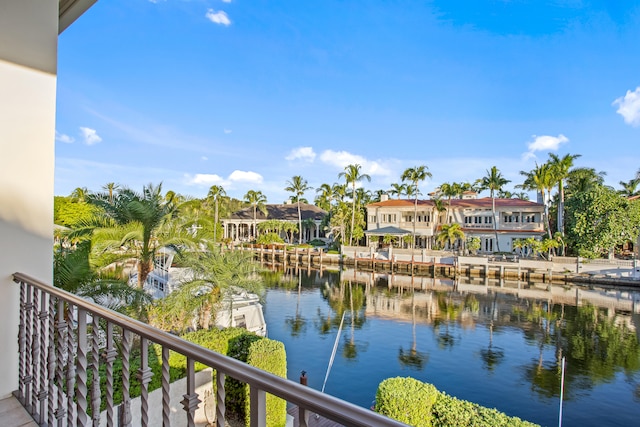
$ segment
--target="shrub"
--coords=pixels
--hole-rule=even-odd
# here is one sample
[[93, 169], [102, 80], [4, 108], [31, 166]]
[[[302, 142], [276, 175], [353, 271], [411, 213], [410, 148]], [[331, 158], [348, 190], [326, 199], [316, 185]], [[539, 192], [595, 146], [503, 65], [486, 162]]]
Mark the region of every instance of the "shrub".
[[375, 411], [394, 419], [416, 427], [427, 427], [431, 426], [432, 406], [436, 400], [438, 393], [437, 389], [433, 385], [424, 383], [415, 379], [408, 377], [405, 378], [397, 377], [388, 379], [380, 383], [376, 395]]
[[259, 236], [256, 242], [259, 246], [261, 244], [263, 245], [275, 243], [284, 243], [283, 239], [276, 233], [274, 232], [269, 232]]
[[421, 382], [412, 378], [397, 378], [386, 379], [380, 383], [376, 395], [375, 411], [415, 427], [431, 426], [436, 427], [534, 427], [539, 426], [516, 417], [511, 417], [495, 409], [487, 408], [471, 402], [455, 398], [437, 390], [433, 385]]
[[[286, 379], [286, 354], [284, 344], [278, 341], [267, 339], [263, 339], [251, 343], [249, 351], [247, 363], [253, 366]], [[286, 401], [271, 394], [267, 394], [266, 399], [266, 406], [267, 410], [266, 417], [266, 426], [283, 427], [286, 425]], [[249, 398], [248, 400], [249, 387], [245, 386], [246, 390], [246, 414], [249, 415]]]
[[[228, 355], [256, 367], [284, 378], [286, 377], [286, 355], [283, 343], [254, 335], [240, 335], [230, 342]], [[226, 401], [227, 409], [240, 415], [245, 419], [245, 423], [249, 427], [250, 403], [249, 395], [250, 391], [249, 386], [229, 377], [225, 381]], [[267, 425], [275, 427], [286, 426], [286, 402], [271, 395], [267, 395], [266, 407]]]

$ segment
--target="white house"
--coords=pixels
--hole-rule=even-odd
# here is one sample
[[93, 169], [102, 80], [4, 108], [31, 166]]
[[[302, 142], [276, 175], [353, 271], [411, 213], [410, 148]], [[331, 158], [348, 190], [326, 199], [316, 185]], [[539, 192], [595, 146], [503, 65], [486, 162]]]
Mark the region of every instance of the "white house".
[[[365, 232], [368, 246], [380, 242], [385, 235], [402, 236], [412, 235], [415, 223], [416, 247], [431, 249], [443, 224], [458, 223], [467, 238], [479, 237], [481, 245], [480, 251], [489, 253], [498, 251], [498, 242], [500, 251], [507, 252], [513, 251], [513, 240], [531, 237], [540, 238], [544, 233], [544, 204], [518, 199], [506, 199], [476, 198], [467, 191], [461, 199], [442, 200], [442, 211], [437, 210], [435, 200], [418, 200], [416, 208], [415, 200], [405, 199], [390, 199], [383, 197], [382, 201], [367, 205], [367, 228]], [[495, 216], [492, 210], [495, 205]]]

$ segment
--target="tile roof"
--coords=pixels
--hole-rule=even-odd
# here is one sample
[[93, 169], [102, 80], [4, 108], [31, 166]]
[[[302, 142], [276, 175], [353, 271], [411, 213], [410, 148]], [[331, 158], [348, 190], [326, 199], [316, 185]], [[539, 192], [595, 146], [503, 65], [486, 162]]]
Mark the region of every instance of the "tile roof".
[[[267, 215], [266, 216], [259, 210], [256, 211], [256, 220], [270, 220], [272, 219], [287, 221], [298, 221], [298, 215], [297, 204], [266, 204]], [[327, 215], [327, 212], [314, 205], [301, 203], [300, 206], [302, 220], [309, 219], [320, 220]], [[228, 219], [244, 219], [253, 220], [253, 207], [247, 207], [232, 214]]]

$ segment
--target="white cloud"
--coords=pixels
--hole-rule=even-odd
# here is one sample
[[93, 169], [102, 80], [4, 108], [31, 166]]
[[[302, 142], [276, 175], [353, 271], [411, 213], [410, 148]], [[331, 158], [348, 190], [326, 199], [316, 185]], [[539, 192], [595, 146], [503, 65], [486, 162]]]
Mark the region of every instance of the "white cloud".
[[263, 182], [263, 177], [259, 174], [255, 172], [249, 171], [245, 171], [235, 170], [229, 175], [228, 180], [234, 182], [243, 182], [254, 183], [259, 184]]
[[96, 130], [86, 127], [80, 127], [80, 130], [83, 138], [83, 142], [87, 145], [94, 145], [102, 141], [102, 138], [98, 135]]
[[220, 184], [224, 183], [224, 179], [218, 175], [214, 174], [196, 174], [192, 176], [188, 174], [185, 174], [185, 180], [188, 185], [209, 185]]
[[621, 115], [626, 123], [635, 126], [640, 126], [640, 85], [634, 92], [628, 90], [625, 96], [616, 99], [611, 105], [618, 105], [618, 109], [616, 112]]
[[285, 158], [285, 159], [289, 161], [293, 161], [299, 159], [303, 160], [307, 162], [314, 162], [316, 155], [312, 147], [299, 147], [292, 150]]
[[208, 19], [212, 22], [218, 24], [228, 26], [232, 23], [231, 22], [227, 14], [223, 11], [217, 11], [217, 12], [212, 9], [208, 9], [208, 10], [205, 16]]
[[362, 166], [362, 172], [372, 176], [376, 175], [387, 176], [391, 175], [391, 170], [379, 161], [368, 160], [361, 156], [344, 151], [325, 150], [320, 156], [320, 160], [324, 163], [338, 167], [339, 169], [343, 169], [347, 166], [353, 164], [358, 164]]
[[68, 135], [60, 133], [56, 130], [55, 133], [55, 140], [61, 142], [69, 144], [73, 143], [75, 140], [74, 138]]
[[206, 161], [208, 160], [208, 157], [207, 156], [203, 156], [202, 155], [201, 160]]
[[231, 134], [232, 132], [232, 130], [230, 129], [226, 129], [225, 127], [224, 132], [226, 134]]
[[540, 136], [532, 135], [533, 141], [527, 142], [528, 152], [522, 154], [522, 159], [527, 160], [535, 157], [535, 151], [557, 151], [560, 145], [569, 141], [567, 137], [560, 133], [557, 137], [555, 136], [544, 135]]

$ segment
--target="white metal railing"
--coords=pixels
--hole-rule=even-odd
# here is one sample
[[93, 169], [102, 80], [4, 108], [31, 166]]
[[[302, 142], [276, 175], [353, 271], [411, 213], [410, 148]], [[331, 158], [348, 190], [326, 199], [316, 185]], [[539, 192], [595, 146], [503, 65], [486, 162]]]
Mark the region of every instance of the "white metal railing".
[[[229, 376], [250, 386], [250, 427], [266, 427], [266, 393], [273, 394], [299, 407], [299, 426], [306, 427], [311, 412], [346, 426], [406, 426], [401, 423], [366, 409], [261, 370], [239, 361], [212, 351], [86, 300], [21, 273], [14, 273], [14, 281], [20, 285], [19, 362], [19, 388], [15, 395], [40, 425], [56, 426], [73, 425], [99, 425], [101, 401], [100, 381], [92, 380], [100, 376], [100, 366], [104, 365], [106, 420], [108, 426], [149, 425], [148, 386], [153, 374], [149, 366], [147, 353], [151, 342], [162, 347], [162, 408], [152, 408], [162, 412], [162, 426], [168, 427], [170, 411], [169, 350], [187, 356], [187, 389], [182, 402], [187, 426], [194, 426], [194, 412], [201, 400], [195, 390], [195, 362], [199, 362], [216, 370], [216, 427], [225, 426], [225, 377]], [[140, 369], [135, 373], [140, 380], [141, 398], [141, 419], [132, 421], [130, 406], [131, 351], [133, 344], [133, 335], [139, 337], [140, 353]], [[122, 403], [118, 409], [114, 405], [114, 362], [118, 357], [122, 362]], [[106, 347], [100, 351], [99, 338], [101, 334], [106, 337]], [[117, 346], [113, 336], [119, 336], [121, 341]]]

